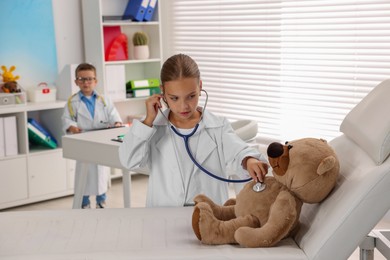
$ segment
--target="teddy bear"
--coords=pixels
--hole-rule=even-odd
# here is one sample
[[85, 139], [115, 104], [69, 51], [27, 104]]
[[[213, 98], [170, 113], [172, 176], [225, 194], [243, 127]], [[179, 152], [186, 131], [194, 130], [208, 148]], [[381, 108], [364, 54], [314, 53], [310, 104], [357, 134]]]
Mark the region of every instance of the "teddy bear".
[[11, 66], [9, 70], [4, 66], [1, 66], [1, 68], [3, 71], [4, 72], [0, 75], [3, 77], [3, 83], [5, 83], [1, 85], [1, 88], [2, 92], [7, 93], [17, 93], [21, 92], [21, 89], [18, 88], [18, 85], [16, 81], [21, 77], [19, 76], [14, 76], [12, 72], [17, 68], [15, 66]]
[[268, 146], [267, 152], [269, 164], [272, 168], [273, 176], [266, 176], [263, 185], [265, 190], [259, 191], [254, 188], [255, 182], [251, 181], [247, 183], [234, 199], [230, 199], [222, 206], [215, 203], [209, 198], [201, 193], [194, 198], [195, 204], [192, 216], [192, 227], [195, 234], [202, 243], [211, 245], [226, 244], [238, 244], [243, 247], [273, 247], [282, 239], [293, 235], [298, 230], [300, 213], [303, 203], [318, 203], [324, 200], [335, 186], [339, 173], [339, 161], [334, 151], [326, 140], [313, 138], [303, 138], [282, 144], [274, 142]]

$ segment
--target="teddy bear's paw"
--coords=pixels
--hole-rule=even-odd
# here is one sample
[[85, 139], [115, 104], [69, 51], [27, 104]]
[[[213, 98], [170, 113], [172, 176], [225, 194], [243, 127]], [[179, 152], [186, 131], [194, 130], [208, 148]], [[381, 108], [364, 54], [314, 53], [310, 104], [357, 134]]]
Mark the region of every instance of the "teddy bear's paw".
[[193, 230], [195, 234], [200, 241], [202, 241], [201, 229], [201, 225], [204, 225], [210, 218], [214, 218], [211, 207], [207, 203], [203, 202], [200, 202], [195, 205], [192, 217], [192, 224]]
[[231, 198], [227, 200], [223, 205], [225, 206], [229, 206], [236, 205], [236, 199], [235, 198]]
[[198, 239], [199, 240], [201, 241], [202, 240], [200, 232], [199, 224], [200, 216], [200, 209], [196, 206], [195, 205], [192, 217], [192, 227], [195, 234]]
[[211, 207], [207, 203], [201, 202], [194, 207], [192, 222], [193, 230], [198, 239], [204, 244], [208, 244], [212, 245], [219, 244], [223, 244], [227, 243], [224, 238], [221, 234], [220, 229], [222, 222], [217, 219], [213, 214]]
[[209, 212], [210, 215], [212, 215], [212, 209], [210, 205], [206, 202], [198, 202], [195, 207], [199, 208], [201, 212]]
[[242, 227], [238, 229], [237, 229], [234, 236], [236, 241], [241, 245], [241, 246], [250, 248], [263, 247], [270, 247], [275, 245], [278, 241], [275, 241], [274, 237], [272, 234], [268, 234], [268, 235], [261, 231], [261, 228]]
[[214, 202], [205, 195], [201, 194], [200, 194], [198, 195], [194, 198], [195, 205], [196, 204], [202, 202], [204, 202], [210, 205], [214, 205]]

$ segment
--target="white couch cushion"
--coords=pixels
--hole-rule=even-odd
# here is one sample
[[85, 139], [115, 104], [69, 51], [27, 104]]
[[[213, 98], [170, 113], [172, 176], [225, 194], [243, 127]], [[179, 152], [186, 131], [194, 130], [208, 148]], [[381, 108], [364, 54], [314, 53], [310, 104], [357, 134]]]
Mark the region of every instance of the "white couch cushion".
[[390, 152], [390, 118], [389, 114], [390, 110], [390, 80], [385, 80], [377, 86], [358, 104], [351, 110], [345, 118], [340, 127], [340, 131], [357, 143], [379, 166], [388, 156]]
[[390, 208], [389, 192], [390, 180], [390, 159], [387, 160], [379, 166], [369, 157], [367, 153], [345, 135], [342, 135], [328, 142], [334, 149], [340, 161], [340, 175], [335, 188], [326, 200], [318, 204], [303, 204], [302, 211], [300, 217], [301, 224], [300, 229], [295, 237], [296, 242], [305, 252], [309, 259], [347, 259], [361, 242], [364, 237], [370, 232]]

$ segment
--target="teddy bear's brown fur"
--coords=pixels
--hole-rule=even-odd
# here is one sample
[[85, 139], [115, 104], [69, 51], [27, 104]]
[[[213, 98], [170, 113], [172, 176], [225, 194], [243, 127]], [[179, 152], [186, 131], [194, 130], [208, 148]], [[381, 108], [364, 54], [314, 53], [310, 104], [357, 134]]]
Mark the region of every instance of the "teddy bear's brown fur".
[[265, 190], [258, 192], [253, 191], [254, 182], [247, 183], [234, 200], [230, 200], [223, 206], [218, 205], [204, 195], [199, 195], [194, 199], [196, 204], [193, 211], [192, 224], [194, 232], [200, 241], [205, 244], [239, 244], [244, 247], [270, 247], [275, 245], [282, 239], [291, 235], [297, 230], [300, 212], [303, 203], [318, 203], [325, 199], [335, 185], [339, 172], [339, 163], [335, 153], [324, 139], [304, 138], [284, 144], [272, 143], [268, 148], [267, 152], [270, 164], [273, 170], [273, 177], [267, 176], [264, 182], [266, 186]]

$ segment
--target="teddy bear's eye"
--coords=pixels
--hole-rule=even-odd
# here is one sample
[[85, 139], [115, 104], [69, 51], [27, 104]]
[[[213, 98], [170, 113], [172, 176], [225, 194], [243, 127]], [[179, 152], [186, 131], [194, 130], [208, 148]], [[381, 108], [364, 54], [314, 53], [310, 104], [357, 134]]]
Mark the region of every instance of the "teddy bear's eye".
[[290, 142], [286, 141], [285, 144], [286, 145]]
[[289, 150], [294, 147], [292, 145], [288, 145], [288, 148]]

